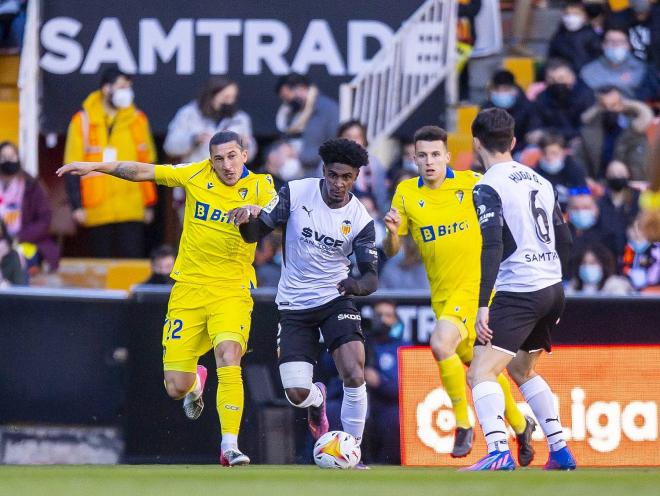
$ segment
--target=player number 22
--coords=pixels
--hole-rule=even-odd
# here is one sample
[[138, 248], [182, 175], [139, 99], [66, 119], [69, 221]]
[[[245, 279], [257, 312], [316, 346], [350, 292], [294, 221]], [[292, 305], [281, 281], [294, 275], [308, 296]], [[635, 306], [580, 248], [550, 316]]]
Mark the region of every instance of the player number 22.
[[167, 335], [167, 340], [172, 339], [181, 339], [180, 332], [182, 329], [183, 325], [182, 321], [179, 319], [172, 320], [166, 319], [165, 321], [165, 325], [168, 326]]

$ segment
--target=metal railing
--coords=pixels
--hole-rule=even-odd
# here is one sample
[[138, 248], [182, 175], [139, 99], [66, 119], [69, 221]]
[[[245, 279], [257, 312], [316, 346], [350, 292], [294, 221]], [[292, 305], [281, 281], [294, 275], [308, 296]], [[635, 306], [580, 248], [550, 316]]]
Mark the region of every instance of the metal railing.
[[438, 86], [444, 79], [451, 79], [446, 86], [447, 105], [452, 105], [457, 101], [456, 80], [456, 38], [457, 0], [426, 0], [402, 26], [389, 43], [383, 47], [354, 79], [340, 87], [340, 116], [342, 121], [357, 119], [367, 126], [369, 144], [374, 147], [380, 139], [391, 135]]
[[40, 102], [39, 37], [39, 30], [41, 14], [41, 0], [34, 0], [27, 3], [27, 17], [23, 45], [21, 50], [18, 85], [19, 91], [19, 148], [21, 161], [25, 170], [36, 178], [39, 172], [38, 141], [39, 132]]

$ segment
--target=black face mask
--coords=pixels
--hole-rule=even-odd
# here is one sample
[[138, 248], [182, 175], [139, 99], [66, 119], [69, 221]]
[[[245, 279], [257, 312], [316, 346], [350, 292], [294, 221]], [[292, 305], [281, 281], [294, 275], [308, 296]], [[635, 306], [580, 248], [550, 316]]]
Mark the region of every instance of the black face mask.
[[167, 274], [160, 274], [154, 273], [149, 279], [147, 283], [149, 284], [172, 285], [174, 282], [174, 280], [170, 278], [171, 277]]
[[603, 127], [607, 130], [613, 130], [619, 127], [619, 112], [613, 112], [607, 111], [603, 113]]
[[570, 96], [571, 92], [571, 87], [565, 84], [552, 84], [547, 87], [547, 89], [550, 95], [554, 99], [558, 101], [563, 102], [567, 101]]
[[613, 191], [618, 192], [624, 189], [628, 186], [629, 180], [624, 177], [618, 177], [614, 178], [608, 178], [607, 181], [608, 187]]
[[304, 103], [301, 98], [296, 98], [292, 100], [288, 104], [293, 114], [297, 113], [304, 107]]
[[237, 102], [230, 104], [222, 104], [217, 112], [218, 120], [221, 120], [225, 118], [229, 118], [234, 116], [238, 110]]
[[19, 172], [20, 168], [20, 163], [16, 161], [5, 161], [0, 163], [0, 173], [7, 176], [12, 176]]

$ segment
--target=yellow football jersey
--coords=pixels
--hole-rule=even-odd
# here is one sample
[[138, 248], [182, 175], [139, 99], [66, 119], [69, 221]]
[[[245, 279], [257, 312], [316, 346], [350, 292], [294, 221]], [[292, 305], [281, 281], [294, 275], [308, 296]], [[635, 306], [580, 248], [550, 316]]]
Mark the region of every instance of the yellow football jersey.
[[174, 280], [186, 283], [208, 285], [221, 285], [228, 288], [244, 289], [257, 286], [253, 263], [256, 245], [243, 242], [237, 226], [228, 223], [228, 212], [236, 207], [251, 204], [265, 207], [276, 195], [271, 175], [250, 173], [246, 167], [238, 182], [233, 186], [226, 186], [217, 178], [209, 159], [200, 162], [180, 165], [155, 165], [155, 179], [158, 184], [172, 187], [179, 186], [185, 189], [186, 201], [183, 228], [178, 255], [171, 276]]
[[398, 235], [411, 234], [419, 249], [427, 274], [431, 289], [431, 301], [446, 300], [458, 289], [478, 297], [480, 278], [480, 256], [482, 240], [480, 229], [473, 203], [472, 192], [473, 188], [481, 176], [471, 171], [455, 171], [448, 167], [446, 179], [439, 188], [433, 190], [425, 186], [421, 177], [404, 180], [398, 185], [392, 201], [392, 206], [398, 210], [402, 220]]

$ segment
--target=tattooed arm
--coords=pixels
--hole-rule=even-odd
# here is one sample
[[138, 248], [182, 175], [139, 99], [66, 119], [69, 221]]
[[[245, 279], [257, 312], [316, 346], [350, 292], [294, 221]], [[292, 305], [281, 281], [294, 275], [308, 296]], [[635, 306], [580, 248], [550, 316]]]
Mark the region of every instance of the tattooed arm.
[[55, 173], [60, 177], [67, 174], [82, 176], [92, 172], [100, 172], [133, 182], [148, 181], [152, 181], [155, 179], [154, 170], [154, 165], [145, 163], [125, 161], [118, 162], [76, 162], [62, 166]]

